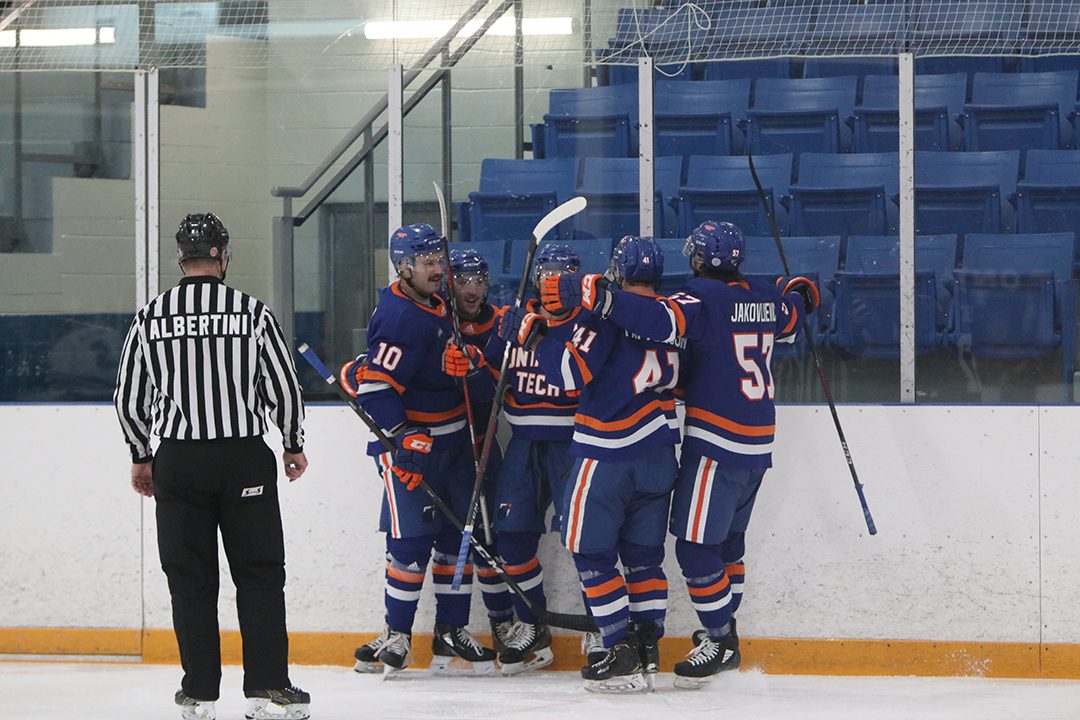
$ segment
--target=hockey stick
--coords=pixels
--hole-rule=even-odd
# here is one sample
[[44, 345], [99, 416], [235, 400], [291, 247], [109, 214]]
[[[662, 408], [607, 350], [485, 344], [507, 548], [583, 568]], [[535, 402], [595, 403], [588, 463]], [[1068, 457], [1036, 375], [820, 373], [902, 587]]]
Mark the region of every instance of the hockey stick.
[[[551, 626], [582, 632], [597, 632], [597, 625], [590, 615], [561, 613], [548, 610], [537, 605], [505, 570], [500, 560], [496, 559], [475, 537], [472, 541], [476, 553], [495, 570], [511, 591], [518, 595], [534, 614], [538, 621]], [[396, 448], [393, 442], [373, 420], [344, 389], [314, 351], [304, 342], [297, 349], [308, 363], [354, 412], [365, 424], [389, 453], [395, 452]], [[463, 530], [462, 522], [451, 509], [425, 480], [421, 480], [419, 485], [430, 497], [438, 509], [459, 531]]]
[[[877, 530], [865, 497], [863, 486], [859, 480], [853, 460], [845, 437], [831, 392], [823, 371], [823, 367], [807, 314], [803, 313], [802, 328], [816, 367], [816, 371], [825, 396], [862, 509], [869, 534], [875, 535]], [[764, 189], [757, 173], [752, 154], [748, 146], [747, 154], [750, 173], [765, 211], [766, 217], [781, 260], [785, 275], [791, 276], [791, 272], [772, 210], [769, 206]]]
[[[446, 265], [447, 291], [451, 313], [451, 322], [454, 341], [463, 352], [465, 347], [460, 325], [460, 318], [458, 312], [447, 232], [448, 228], [446, 203], [444, 194], [440, 185], [432, 181], [439, 204], [443, 252]], [[475, 471], [478, 466], [478, 458], [476, 444], [474, 416], [466, 377], [461, 377], [471, 451]], [[488, 545], [492, 544], [493, 540], [484, 497], [481, 490], [479, 501], [485, 533], [485, 539]], [[462, 578], [456, 565], [451, 588], [455, 590], [460, 588]], [[460, 567], [462, 574], [464, 568]]]
[[[506, 341], [495, 393], [489, 417], [467, 516], [455, 569], [455, 576], [463, 570], [473, 530], [479, 495], [497, 431], [497, 420], [508, 379], [507, 372], [511, 355], [511, 343]], [[514, 307], [519, 309], [523, 304], [533, 259], [540, 239], [560, 223], [581, 212], [588, 205], [584, 197], [576, 197], [556, 207], [541, 219], [532, 232], [520, 281]]]

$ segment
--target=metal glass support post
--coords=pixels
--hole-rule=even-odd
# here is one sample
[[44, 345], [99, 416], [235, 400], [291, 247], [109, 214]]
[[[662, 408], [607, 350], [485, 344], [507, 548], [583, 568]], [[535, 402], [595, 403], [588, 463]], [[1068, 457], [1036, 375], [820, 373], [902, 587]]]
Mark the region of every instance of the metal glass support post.
[[581, 7], [582, 36], [583, 58], [583, 87], [590, 87], [592, 84], [592, 65], [594, 61], [592, 46], [592, 5], [591, 0], [582, 0]]
[[135, 175], [135, 260], [136, 304], [140, 308], [159, 293], [159, 268], [160, 223], [159, 208], [160, 169], [159, 74], [157, 69], [136, 71], [134, 79], [135, 97], [134, 107], [135, 119], [134, 131]]
[[915, 345], [916, 341], [915, 286], [915, 215], [914, 156], [915, 144], [913, 55], [909, 53], [899, 53], [899, 234], [900, 274], [899, 281], [900, 303], [900, 397], [901, 403], [915, 403]]
[[654, 115], [653, 92], [654, 85], [653, 60], [649, 57], [640, 57], [638, 61], [639, 127], [639, 194], [640, 234], [644, 236], [654, 236], [655, 221], [654, 140]]
[[[452, 182], [452, 165], [453, 161], [452, 146], [452, 74], [449, 68], [449, 49], [443, 53], [444, 70], [441, 81], [442, 117], [442, 187], [448, 203], [453, 203]], [[452, 240], [452, 221], [448, 220], [446, 231], [448, 241]]]
[[272, 233], [273, 300], [272, 309], [280, 324], [286, 341], [291, 347], [295, 345], [294, 324], [295, 301], [294, 294], [294, 220], [292, 216], [292, 199], [287, 197], [282, 199], [283, 205], [283, 216], [273, 218]]
[[524, 57], [523, 24], [523, 0], [518, 0], [514, 5], [514, 25], [515, 29], [514, 44], [514, 134], [514, 157], [521, 160], [524, 156], [524, 78], [523, 73]]
[[[388, 67], [388, 224], [387, 237], [403, 224], [403, 81], [403, 67], [399, 63]], [[394, 277], [393, 263], [391, 262], [390, 277]]]

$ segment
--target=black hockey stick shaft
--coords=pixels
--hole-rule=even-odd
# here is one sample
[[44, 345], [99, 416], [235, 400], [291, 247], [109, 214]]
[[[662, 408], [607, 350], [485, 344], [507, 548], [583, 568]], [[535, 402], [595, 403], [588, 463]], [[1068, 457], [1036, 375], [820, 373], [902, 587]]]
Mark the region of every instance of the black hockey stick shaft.
[[[478, 539], [472, 538], [472, 544], [475, 551], [500, 577], [507, 585], [529, 608], [539, 621], [547, 625], [580, 632], [598, 632], [594, 618], [586, 614], [576, 614], [553, 612], [537, 605], [505, 570], [501, 561], [492, 555]], [[298, 351], [310, 365], [364, 423], [388, 452], [392, 454], [397, 450], [395, 444], [376, 423], [345, 390], [313, 350], [305, 343], [299, 346]], [[459, 532], [465, 528], [460, 519], [431, 486], [424, 479], [418, 484], [429, 496], [437, 508]]]
[[[865, 497], [863, 486], [859, 479], [837, 411], [832, 394], [824, 373], [820, 356], [807, 313], [803, 313], [802, 329], [815, 364], [817, 374], [830, 410], [833, 421], [862, 509], [869, 534], [875, 535], [877, 530]], [[777, 225], [755, 166], [753, 156], [748, 146], [747, 155], [750, 172], [765, 212], [767, 221], [781, 260], [785, 275], [790, 276], [791, 272]]]

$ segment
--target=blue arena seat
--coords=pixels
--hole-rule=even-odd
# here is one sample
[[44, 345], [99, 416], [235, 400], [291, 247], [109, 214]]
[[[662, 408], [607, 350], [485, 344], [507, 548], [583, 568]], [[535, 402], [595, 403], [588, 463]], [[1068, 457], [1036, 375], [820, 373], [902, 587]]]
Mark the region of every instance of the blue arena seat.
[[814, 28], [810, 34], [805, 52], [808, 56], [804, 64], [804, 76], [808, 78], [850, 75], [893, 74], [897, 73], [897, 62], [895, 56], [901, 47], [903, 35], [904, 6], [898, 3], [844, 4], [821, 3], [817, 10]]
[[[793, 274], [807, 276], [818, 285], [821, 296], [821, 307], [813, 314], [811, 324], [815, 331], [815, 339], [819, 344], [825, 341], [827, 333], [831, 327], [834, 296], [832, 286], [839, 264], [841, 241], [839, 236], [821, 237], [789, 237], [782, 240], [786, 258]], [[773, 236], [747, 236], [746, 241], [746, 256], [740, 268], [742, 274], [772, 281], [785, 272]], [[782, 355], [800, 355], [806, 351], [805, 342], [799, 341], [794, 348], [782, 345], [776, 349]]]
[[[966, 76], [961, 73], [946, 75], [915, 75], [915, 142], [918, 149], [943, 151], [960, 148], [960, 128], [955, 119], [963, 109], [966, 93]], [[899, 91], [898, 78], [894, 76], [868, 75], [864, 79], [862, 102], [856, 109], [852, 120], [854, 135], [854, 148], [856, 152], [890, 152], [899, 150]]]
[[802, 2], [790, 5], [780, 10], [754, 2], [716, 2], [704, 7], [710, 11], [712, 28], [709, 34], [711, 57], [750, 55], [760, 55], [763, 48], [767, 48], [771, 56], [789, 56], [798, 54], [810, 33], [817, 9], [813, 2]]
[[664, 273], [658, 293], [668, 295], [676, 291], [692, 277], [689, 258], [682, 254], [686, 241], [685, 237], [678, 238], [656, 238], [664, 256]]
[[1076, 102], [1078, 72], [1072, 71], [1013, 74], [976, 73], [974, 81], [971, 104], [966, 105], [960, 120], [964, 130], [964, 146], [966, 151], [1014, 149], [1018, 150], [1067, 148], [1071, 146], [1072, 134], [1062, 119], [1067, 117]]
[[[673, 82], [658, 83], [654, 89], [655, 146], [657, 155], [665, 156], [716, 155], [731, 155], [734, 146], [732, 126], [744, 117], [750, 100], [751, 81], [747, 79], [717, 81]], [[740, 136], [737, 145], [741, 148], [743, 143]]]
[[[836, 313], [832, 343], [853, 356], [894, 358], [899, 356], [899, 240], [897, 236], [853, 236], [848, 238], [844, 271], [836, 274]], [[916, 286], [916, 349], [920, 352], [929, 351], [941, 344], [949, 329], [952, 279], [957, 257], [957, 239], [955, 235], [917, 236], [915, 240]]]
[[1017, 186], [1016, 198], [1017, 218], [1017, 231], [1023, 233], [1072, 232], [1080, 229], [1080, 151], [1031, 150], [1027, 154], [1025, 177]]
[[1015, 218], [1009, 199], [1015, 191], [1017, 178], [1019, 174], [1020, 151], [1007, 151], [951, 153], [923, 151], [915, 151], [915, 177], [916, 231], [921, 234], [956, 234], [961, 236], [974, 232], [1014, 232]]
[[637, 84], [636, 58], [643, 53], [653, 57], [658, 68], [664, 68], [666, 77], [676, 76], [688, 80], [692, 77], [692, 67], [684, 61], [690, 49], [701, 45], [706, 40], [705, 29], [693, 21], [694, 13], [686, 8], [680, 7], [670, 8], [622, 8], [617, 11], [615, 35], [609, 39], [608, 47], [597, 54], [601, 69], [606, 70], [605, 84]]
[[781, 78], [786, 79], [792, 77], [792, 63], [790, 58], [770, 58], [768, 59], [742, 60], [715, 60], [706, 62], [704, 70], [704, 80], [712, 80], [775, 78]]
[[1071, 384], [1075, 341], [1076, 281], [1071, 277], [1075, 237], [1070, 233], [1012, 235], [972, 234], [965, 237], [962, 268], [956, 271], [956, 341], [958, 346], [978, 356], [1007, 359], [1020, 359], [1043, 355], [1060, 347], [1063, 358], [1063, 379], [1068, 397]]
[[897, 211], [893, 201], [899, 189], [898, 153], [833, 154], [823, 153], [805, 153], [800, 160], [797, 183], [791, 186], [789, 210], [789, 230], [792, 235], [813, 235], [888, 234], [897, 231]]
[[[735, 223], [748, 235], [764, 235], [770, 232], [763, 206], [750, 174], [746, 158], [742, 156], [720, 157], [694, 155], [689, 158], [686, 183], [679, 192], [677, 234], [686, 237], [704, 220], [724, 220]], [[786, 228], [786, 211], [777, 200], [787, 194], [792, 174], [793, 155], [789, 154], [755, 156], [755, 164], [769, 203], [780, 228]]]
[[[489, 159], [482, 161], [479, 192], [469, 193], [469, 201], [459, 206], [463, 242], [504, 241], [529, 238], [533, 227], [550, 210], [574, 196], [577, 182], [578, 160], [573, 158], [533, 160]], [[569, 239], [572, 233], [568, 222], [552, 231], [551, 237]]]
[[857, 80], [855, 76], [834, 77], [790, 80], [763, 78], [755, 82], [754, 106], [748, 111], [747, 140], [755, 155], [762, 154], [816, 152], [847, 152], [850, 148], [850, 131], [845, 122], [853, 113], [856, 98]]
[[[1027, 7], [1028, 18], [1019, 49], [1025, 54], [1020, 61], [1021, 72], [1046, 72], [1064, 70], [1080, 70], [1080, 53], [1076, 53], [1077, 41], [1080, 36], [1080, 4], [1058, 0], [1029, 0]], [[1041, 55], [1049, 48], [1072, 48], [1073, 55]]]
[[[583, 237], [620, 238], [626, 234], [639, 234], [640, 207], [639, 196], [639, 160], [635, 158], [588, 158], [583, 161], [582, 180], [576, 192], [587, 198], [589, 204], [586, 210], [574, 218], [575, 233]], [[656, 190], [654, 228], [662, 233], [666, 225], [674, 226], [673, 212], [665, 207], [677, 191], [682, 171], [682, 157], [662, 157], [656, 159], [654, 166], [654, 183]]]
[[[599, 113], [583, 114], [544, 114], [544, 123], [540, 126], [542, 135], [539, 144], [543, 158], [624, 157], [628, 157], [632, 146], [631, 117], [627, 108], [607, 114]], [[534, 136], [534, 149], [537, 142]]]
[[[964, 72], [970, 76], [977, 72], [1002, 72], [1009, 68], [1003, 56], [1014, 53], [1021, 29], [1023, 5], [1018, 3], [1002, 3], [997, 0], [921, 0], [911, 4], [914, 16], [910, 35], [911, 49], [916, 55], [915, 74], [934, 74]], [[955, 55], [960, 48], [978, 47], [981, 55]]]

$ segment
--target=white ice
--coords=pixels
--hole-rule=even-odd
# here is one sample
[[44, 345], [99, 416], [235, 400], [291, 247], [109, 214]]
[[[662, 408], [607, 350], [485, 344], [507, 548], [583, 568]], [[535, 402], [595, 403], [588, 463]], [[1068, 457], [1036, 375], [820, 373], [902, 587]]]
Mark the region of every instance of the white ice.
[[[674, 690], [670, 675], [660, 674], [655, 693], [620, 696], [596, 696], [585, 692], [575, 672], [541, 672], [514, 678], [436, 678], [419, 669], [391, 681], [337, 667], [293, 667], [292, 680], [312, 694], [312, 720], [396, 720], [510, 718], [534, 720], [681, 720], [691, 718], [758, 720], [1062, 720], [1080, 718], [1080, 682], [962, 678], [867, 678], [765, 675], [753, 671], [725, 674], [704, 691]], [[0, 718], [7, 720], [174, 720], [180, 716], [171, 699], [181, 677], [179, 667], [132, 664], [0, 662]], [[218, 720], [242, 720], [241, 669], [226, 666], [217, 708]]]

